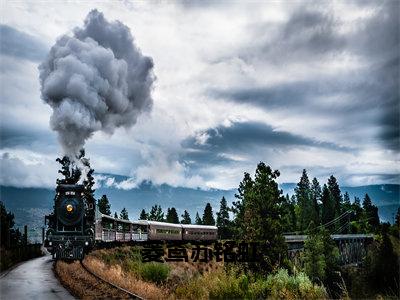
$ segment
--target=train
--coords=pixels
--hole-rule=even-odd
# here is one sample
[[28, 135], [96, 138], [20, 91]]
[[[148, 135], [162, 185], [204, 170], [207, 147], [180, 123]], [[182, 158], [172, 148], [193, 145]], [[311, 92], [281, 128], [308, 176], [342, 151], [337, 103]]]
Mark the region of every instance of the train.
[[56, 188], [56, 192], [53, 212], [45, 217], [46, 235], [45, 233], [44, 245], [52, 255], [54, 259], [69, 260], [82, 260], [86, 254], [96, 246], [112, 243], [139, 243], [149, 241], [213, 241], [218, 239], [218, 228], [215, 226], [184, 224], [176, 224], [145, 220], [137, 220], [133, 221], [114, 218], [100, 212], [95, 202], [85, 195], [84, 189], [83, 185], [75, 184], [58, 184]]

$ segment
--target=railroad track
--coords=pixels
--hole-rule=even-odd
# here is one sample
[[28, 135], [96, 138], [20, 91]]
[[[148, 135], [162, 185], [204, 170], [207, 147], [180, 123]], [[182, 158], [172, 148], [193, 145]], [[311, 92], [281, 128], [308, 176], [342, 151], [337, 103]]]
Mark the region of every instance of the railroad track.
[[118, 286], [111, 282], [107, 280], [90, 270], [81, 260], [80, 263], [83, 269], [96, 278], [101, 281], [111, 286], [128, 295], [130, 297], [128, 298], [144, 300], [145, 299], [123, 288]]

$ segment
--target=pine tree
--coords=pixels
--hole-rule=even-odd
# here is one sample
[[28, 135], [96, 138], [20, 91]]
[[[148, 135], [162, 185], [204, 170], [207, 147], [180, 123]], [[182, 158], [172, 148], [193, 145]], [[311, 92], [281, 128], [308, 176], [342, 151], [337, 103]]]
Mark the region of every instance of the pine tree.
[[283, 231], [286, 232], [291, 232], [296, 231], [297, 227], [296, 220], [295, 203], [296, 201], [290, 198], [288, 194], [287, 194], [284, 199], [284, 203], [282, 205], [282, 221]]
[[233, 221], [233, 230], [234, 234], [237, 239], [243, 239], [247, 234], [249, 230], [248, 225], [245, 219], [245, 213], [248, 206], [247, 203], [253, 196], [253, 187], [254, 183], [249, 173], [245, 172], [243, 180], [239, 183], [238, 194], [235, 194], [235, 198], [237, 198], [237, 201], [234, 201], [231, 210], [234, 213], [235, 217]]
[[326, 263], [324, 253], [324, 246], [323, 242], [321, 238], [318, 234], [309, 234], [304, 244], [303, 261], [304, 267], [304, 271], [310, 278], [314, 282], [320, 282], [325, 279], [326, 267]]
[[360, 200], [359, 198], [355, 196], [354, 201], [351, 205], [352, 217], [352, 221], [350, 227], [350, 232], [353, 233], [366, 233], [368, 230], [365, 214], [362, 207], [361, 206]]
[[295, 193], [299, 207], [299, 230], [302, 231], [307, 230], [311, 221], [316, 218], [314, 213], [314, 209], [311, 197], [311, 191], [310, 184], [306, 170], [304, 169], [300, 180], [295, 189]]
[[121, 210], [120, 217], [120, 219], [125, 220], [129, 220], [128, 213], [125, 207]]
[[182, 217], [181, 224], [191, 224], [191, 220], [190, 215], [185, 209], [184, 212], [181, 216]]
[[142, 210], [139, 217], [140, 220], [146, 220], [148, 219], [148, 215], [145, 210], [146, 209], [142, 209]]
[[375, 232], [379, 229], [380, 221], [378, 213], [378, 209], [377, 206], [373, 205], [371, 199], [368, 194], [366, 194], [363, 201], [363, 208], [365, 213], [366, 219], [371, 228], [372, 231]]
[[312, 220], [316, 226], [320, 225], [321, 220], [320, 211], [320, 203], [322, 202], [321, 197], [322, 199], [322, 192], [321, 187], [317, 179], [317, 178], [314, 177], [312, 181], [311, 190], [312, 210]]
[[222, 239], [226, 239], [231, 237], [231, 223], [229, 219], [229, 212], [227, 204], [225, 197], [222, 197], [220, 204], [220, 209], [218, 213], [217, 211], [217, 218], [216, 225], [218, 228], [219, 237]]
[[151, 208], [149, 216], [149, 220], [155, 221], [164, 222], [164, 212], [163, 214], [161, 206], [156, 204]]
[[118, 219], [118, 215], [116, 211], [114, 214], [114, 218], [117, 219]]
[[3, 202], [1, 200], [0, 203], [0, 234], [1, 232], [0, 239], [1, 243], [0, 245], [3, 246], [9, 247], [11, 243], [11, 237], [10, 239], [12, 228], [13, 228], [15, 224], [14, 219], [14, 214], [10, 212], [7, 212], [6, 208]]
[[62, 174], [64, 177], [64, 179], [57, 179], [57, 184], [67, 184], [70, 179], [71, 175], [70, 168], [71, 163], [69, 157], [65, 156], [60, 159], [61, 158], [57, 158], [56, 161], [61, 164], [61, 170], [58, 171], [58, 173]]
[[170, 209], [169, 207], [167, 211], [166, 222], [171, 223], [179, 224], [179, 220], [177, 212], [175, 208], [173, 207]]
[[215, 220], [213, 214], [212, 208], [210, 203], [207, 203], [204, 210], [202, 222], [203, 225], [215, 225]]
[[103, 214], [111, 216], [110, 204], [108, 199], [106, 195], [103, 195], [98, 201], [97, 203], [99, 211]]
[[347, 191], [346, 191], [343, 196], [343, 210], [344, 212], [350, 210], [351, 210], [351, 206], [350, 197]]
[[238, 201], [234, 203], [233, 210], [237, 219], [234, 224], [236, 228], [236, 232], [242, 234], [236, 238], [253, 241], [263, 241], [261, 261], [257, 264], [253, 265], [258, 271], [269, 272], [280, 263], [287, 253], [286, 243], [282, 234], [282, 205], [285, 200], [280, 189], [276, 181], [280, 174], [278, 170], [274, 171], [262, 162], [260, 162], [257, 167], [254, 182], [246, 172], [243, 180], [239, 186], [237, 197]]
[[399, 228], [400, 226], [400, 206], [397, 210], [397, 212], [395, 218], [395, 223]]
[[[334, 216], [336, 217], [340, 216], [342, 212], [341, 209], [342, 205], [342, 201], [343, 201], [339, 185], [336, 179], [332, 174], [328, 180], [328, 188], [329, 190], [334, 203]], [[340, 224], [337, 225], [340, 227]]]
[[198, 213], [199, 212], [196, 212], [195, 223], [197, 225], [202, 225], [202, 221]]
[[335, 217], [335, 204], [330, 192], [329, 189], [325, 183], [322, 190], [322, 199], [321, 197], [322, 203], [322, 225], [327, 223], [334, 219]]

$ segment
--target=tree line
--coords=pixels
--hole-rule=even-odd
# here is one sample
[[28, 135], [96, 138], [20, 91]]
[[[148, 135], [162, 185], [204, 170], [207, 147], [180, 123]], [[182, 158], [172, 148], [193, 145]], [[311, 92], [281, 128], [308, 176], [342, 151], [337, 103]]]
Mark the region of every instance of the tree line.
[[[156, 204], [151, 207], [149, 213], [143, 208], [139, 216], [139, 220], [146, 220], [164, 222], [179, 224], [192, 224], [192, 219], [188, 211], [184, 209], [184, 212], [179, 220], [177, 209], [175, 207], [167, 208], [166, 214], [162, 209], [161, 205]], [[212, 208], [210, 203], [207, 203], [204, 210], [202, 218], [200, 218], [199, 213], [196, 213], [194, 224], [201, 225], [216, 225], [216, 221], [215, 221]], [[97, 203], [99, 211], [103, 214], [111, 216], [111, 206], [109, 201], [106, 195], [103, 195], [98, 201]], [[119, 217], [116, 211], [114, 214], [114, 218], [129, 220], [128, 213], [125, 207], [121, 211]], [[222, 201], [225, 201], [225, 207], [226, 205], [226, 201], [224, 197]], [[217, 216], [217, 225], [219, 220]]]
[[[272, 235], [275, 227], [281, 232], [295, 234], [307, 234], [317, 227], [324, 227], [331, 233], [371, 233], [379, 231], [380, 225], [378, 209], [372, 202], [371, 198], [366, 193], [362, 201], [357, 196], [352, 203], [348, 192], [342, 193], [336, 178], [332, 174], [322, 187], [317, 178], [310, 180], [305, 168], [291, 198], [287, 193], [284, 197], [275, 179], [281, 174], [260, 162], [257, 168], [256, 175], [254, 179], [246, 172], [242, 181], [239, 185], [238, 192], [235, 196], [236, 200], [229, 207], [225, 196], [221, 199], [219, 208], [214, 219], [213, 209], [210, 203], [206, 204], [202, 216], [197, 212], [194, 221], [186, 209], [179, 218], [176, 207], [167, 208], [166, 214], [160, 205], [154, 204], [148, 212], [143, 208], [138, 219], [173, 223], [205, 225], [217, 225], [219, 232], [219, 237], [223, 239], [240, 238], [255, 230], [261, 230], [268, 227]], [[97, 202], [100, 212], [107, 215], [111, 215], [110, 202], [105, 194]], [[129, 219], [125, 206], [119, 215], [115, 211], [114, 218]], [[259, 211], [246, 208], [248, 206], [253, 207], [258, 205]], [[277, 216], [279, 220], [279, 226], [274, 222]]]

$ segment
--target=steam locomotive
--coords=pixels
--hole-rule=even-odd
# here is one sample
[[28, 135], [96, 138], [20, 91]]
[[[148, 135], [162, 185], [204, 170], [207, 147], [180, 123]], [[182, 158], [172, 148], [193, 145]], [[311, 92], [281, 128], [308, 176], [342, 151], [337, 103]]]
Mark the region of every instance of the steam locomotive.
[[53, 258], [62, 259], [83, 259], [84, 255], [94, 244], [94, 229], [95, 203], [86, 198], [83, 185], [63, 184], [57, 184], [54, 206], [54, 211], [52, 214], [45, 216], [45, 224], [47, 228], [45, 240], [45, 246], [51, 253]]
[[181, 240], [188, 241], [209, 241], [216, 240], [218, 231], [216, 226], [176, 224], [143, 220], [132, 221], [119, 219], [100, 213], [92, 197], [86, 197], [83, 185], [69, 184], [57, 184], [54, 207], [53, 213], [45, 217], [45, 224], [47, 228], [44, 244], [55, 259], [72, 260], [82, 260], [85, 254], [91, 250], [95, 245], [98, 246], [108, 243], [132, 243], [150, 241], [154, 240], [159, 241]]

